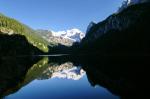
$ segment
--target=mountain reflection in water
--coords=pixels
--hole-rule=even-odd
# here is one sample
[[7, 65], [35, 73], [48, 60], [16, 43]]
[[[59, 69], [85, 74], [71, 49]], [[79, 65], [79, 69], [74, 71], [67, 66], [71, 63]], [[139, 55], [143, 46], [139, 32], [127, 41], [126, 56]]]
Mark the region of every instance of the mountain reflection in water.
[[81, 67], [77, 67], [73, 66], [73, 64], [69, 62], [62, 64], [58, 66], [52, 66], [48, 67], [44, 72], [43, 70], [43, 74], [37, 79], [42, 79], [45, 78], [43, 79], [56, 78], [60, 78], [67, 79], [78, 80], [82, 78], [85, 74], [85, 72]]
[[[143, 80], [147, 75], [143, 76], [145, 72], [146, 66], [145, 64], [144, 68], [135, 67], [136, 64], [144, 63], [140, 61], [137, 62], [138, 58], [132, 58], [134, 57], [128, 58], [124, 57], [119, 59], [115, 57], [98, 57], [98, 58], [91, 56], [74, 56], [64, 55], [66, 56], [53, 57], [55, 56], [47, 57], [34, 57], [10, 58], [0, 58], [0, 97], [7, 99], [17, 99], [19, 98], [24, 99], [28, 98], [29, 99], [35, 98], [42, 99], [47, 99], [51, 98], [54, 99], [58, 99], [62, 98], [69, 99], [69, 97], [73, 97], [72, 99], [80, 98], [95, 99], [119, 99], [119, 97], [123, 99], [125, 98], [138, 97], [140, 96], [140, 94], [146, 93], [143, 86], [147, 86], [146, 82], [140, 81], [139, 79]], [[93, 86], [100, 85], [97, 87], [90, 87], [89, 84]], [[137, 89], [143, 90], [138, 92]], [[128, 65], [130, 61], [131, 65]], [[145, 83], [145, 85], [142, 84]]]

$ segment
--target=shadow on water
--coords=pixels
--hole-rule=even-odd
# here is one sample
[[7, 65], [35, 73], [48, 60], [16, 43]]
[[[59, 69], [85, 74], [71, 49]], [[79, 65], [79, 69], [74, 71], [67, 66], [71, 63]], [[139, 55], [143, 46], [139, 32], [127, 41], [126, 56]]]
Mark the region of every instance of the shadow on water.
[[107, 56], [100, 57], [92, 56], [82, 57], [80, 60], [80, 64], [84, 67], [82, 68], [86, 71], [89, 81], [93, 86], [98, 85], [102, 86], [108, 89], [112, 93], [121, 97], [121, 99], [140, 98], [140, 97], [143, 98], [148, 96], [148, 91], [146, 91], [150, 89], [148, 87], [149, 73], [149, 69], [148, 69], [150, 64], [149, 64], [148, 58], [147, 56]]
[[[147, 57], [137, 56], [127, 56], [100, 56], [96, 55], [72, 56], [67, 55], [63, 56], [59, 56], [43, 57], [45, 58], [40, 57], [28, 58], [30, 57], [18, 58], [0, 58], [0, 89], [0, 93], [1, 97], [6, 96], [17, 91], [18, 90], [23, 86], [27, 85], [28, 84], [32, 81], [36, 79], [47, 79], [51, 78], [53, 73], [57, 71], [62, 71], [62, 70], [67, 68], [68, 69], [72, 68], [73, 65], [77, 66], [81, 66], [86, 72], [89, 81], [92, 86], [100, 85], [100, 86], [104, 87], [108, 90], [115, 95], [120, 96], [121, 99], [136, 98], [142, 96], [142, 97], [147, 96], [148, 83], [147, 80], [149, 79], [149, 75], [148, 71], [149, 63], [145, 58]], [[42, 58], [41, 60], [39, 59]]]
[[40, 57], [33, 57], [27, 56], [29, 57], [0, 57], [0, 98], [1, 98], [6, 95], [16, 92], [19, 88], [18, 87], [20, 83], [24, 80], [26, 73], [31, 66], [40, 60]]
[[149, 76], [149, 69], [148, 69], [150, 64], [148, 59], [150, 58], [147, 56], [133, 56], [135, 55], [127, 56], [126, 55], [122, 56], [117, 55], [115, 56], [109, 56], [89, 55], [85, 55], [83, 56], [72, 56], [58, 57], [58, 59], [53, 59], [53, 61], [58, 61], [56, 60], [65, 61], [70, 61], [77, 66], [82, 66], [82, 67], [86, 72], [88, 79], [91, 85], [94, 86], [98, 85], [102, 86], [106, 88], [112, 93], [121, 97], [121, 99], [138, 98], [143, 98], [148, 96], [148, 94], [149, 86], [148, 88], [149, 82], [148, 84]]

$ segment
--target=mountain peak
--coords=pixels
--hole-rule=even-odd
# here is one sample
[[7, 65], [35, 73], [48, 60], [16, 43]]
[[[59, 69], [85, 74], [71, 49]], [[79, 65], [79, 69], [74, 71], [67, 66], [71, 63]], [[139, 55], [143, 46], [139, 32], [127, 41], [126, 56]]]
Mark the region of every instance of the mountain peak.
[[88, 26], [86, 32], [87, 34], [91, 28], [95, 25], [96, 25], [96, 23], [92, 21], [91, 21]]
[[52, 31], [52, 35], [55, 36], [59, 36], [60, 37], [69, 39], [75, 42], [79, 42], [85, 37], [85, 33], [84, 33], [78, 29], [74, 28], [69, 30], [64, 31], [60, 31], [56, 32]]
[[129, 6], [136, 4], [143, 3], [150, 2], [150, 0], [124, 0], [121, 6], [118, 11], [119, 12], [120, 12]]

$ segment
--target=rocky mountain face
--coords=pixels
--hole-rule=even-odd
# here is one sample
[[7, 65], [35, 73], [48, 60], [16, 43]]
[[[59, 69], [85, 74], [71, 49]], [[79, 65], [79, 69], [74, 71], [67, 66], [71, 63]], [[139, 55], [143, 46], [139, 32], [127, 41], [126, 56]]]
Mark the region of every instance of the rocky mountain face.
[[92, 27], [96, 25], [96, 23], [92, 22], [90, 22], [87, 28], [86, 33], [88, 33]]
[[9, 29], [2, 27], [1, 26], [0, 31], [3, 35], [4, 34], [10, 35], [15, 34], [13, 30], [11, 29]]
[[81, 30], [76, 29], [73, 29], [65, 31], [60, 31], [56, 32], [47, 30], [37, 30], [37, 33], [40, 35], [46, 40], [50, 43], [53, 43], [55, 45], [61, 44], [62, 45], [69, 46], [73, 46], [71, 45], [75, 42], [80, 42], [85, 35], [85, 34], [80, 31]]
[[123, 2], [121, 6], [118, 10], [118, 12], [122, 12], [121, 11], [129, 6], [142, 3], [146, 3], [150, 1], [150, 0], [127, 0], [123, 1]]
[[46, 40], [51, 44], [58, 45], [59, 44], [67, 46], [71, 46], [73, 43], [73, 41], [67, 38], [64, 38], [60, 36], [54, 36], [52, 32], [48, 30], [37, 30], [37, 32], [40, 36], [44, 37], [42, 38]]
[[52, 34], [55, 36], [62, 37], [63, 38], [72, 40], [74, 42], [79, 42], [85, 37], [85, 33], [81, 32], [79, 29], [73, 28], [75, 29], [72, 29], [64, 31], [60, 31], [56, 32], [52, 31]]
[[[118, 14], [114, 14], [110, 16], [105, 20], [96, 24], [96, 22], [94, 25], [94, 22], [90, 29], [88, 28], [89, 31], [87, 31], [87, 35], [86, 35], [85, 39], [90, 38], [87, 40], [91, 40], [89, 39], [93, 40], [98, 38], [102, 35], [107, 33], [112, 30], [118, 30], [120, 31], [128, 28], [129, 27], [130, 27], [139, 21], [137, 20], [142, 18], [141, 15], [146, 11], [144, 11], [145, 9], [141, 7], [140, 9], [139, 7], [139, 10], [134, 7], [129, 7], [127, 10], [126, 8], [124, 12], [123, 10], [123, 12]], [[131, 10], [129, 9], [131, 8]]]
[[133, 53], [131, 52], [138, 53], [147, 53], [145, 52], [149, 51], [149, 43], [150, 45], [149, 38], [149, 31], [150, 15], [150, 3], [144, 3], [140, 4], [134, 5], [128, 7], [119, 13], [114, 14], [110, 16], [105, 20], [96, 24], [93, 24], [92, 26], [86, 34], [87, 34], [85, 38], [81, 41], [82, 50], [86, 50], [89, 49], [93, 51], [97, 51], [96, 50], [101, 53], [125, 53]]

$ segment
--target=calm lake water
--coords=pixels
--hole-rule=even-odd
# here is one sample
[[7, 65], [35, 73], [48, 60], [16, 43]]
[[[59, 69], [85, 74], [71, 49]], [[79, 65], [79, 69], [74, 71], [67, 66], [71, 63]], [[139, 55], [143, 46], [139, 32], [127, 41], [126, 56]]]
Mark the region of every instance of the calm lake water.
[[[112, 93], [106, 88], [98, 84], [92, 84], [98, 79], [92, 80], [92, 76], [88, 75], [86, 69], [80, 64], [75, 64], [75, 62], [72, 62], [71, 58], [69, 56], [69, 61], [68, 58], [53, 58], [45, 57], [37, 60], [36, 58], [31, 59], [29, 58], [22, 58], [18, 57], [20, 58], [8, 58], [10, 59], [3, 58], [3, 63], [1, 63], [1, 71], [0, 69], [1, 74], [0, 78], [1, 80], [0, 90], [2, 99], [119, 99], [119, 96], [117, 96]], [[31, 65], [32, 66], [27, 66], [27, 65]]]
[[96, 86], [95, 88], [91, 86], [87, 79], [86, 75], [84, 75], [81, 79], [77, 80], [73, 80], [63, 79], [55, 78], [44, 80], [35, 80], [30, 83], [27, 85], [23, 87], [17, 92], [8, 96], [5, 97], [5, 99], [118, 99], [118, 97], [112, 94], [106, 89], [100, 86]]

